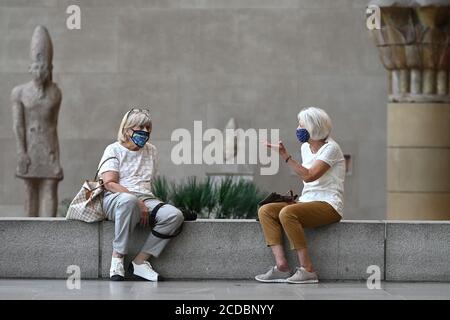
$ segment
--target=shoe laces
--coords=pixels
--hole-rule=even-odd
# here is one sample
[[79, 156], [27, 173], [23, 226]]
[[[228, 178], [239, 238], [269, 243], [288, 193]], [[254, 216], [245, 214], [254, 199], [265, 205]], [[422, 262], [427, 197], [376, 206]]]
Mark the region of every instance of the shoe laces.
[[115, 259], [114, 258], [112, 265], [114, 272], [120, 271], [124, 271], [124, 269], [123, 260]]
[[144, 261], [142, 264], [142, 265], [146, 265], [148, 267], [152, 270], [154, 270], [152, 266], [148, 261]]
[[276, 267], [278, 266], [273, 266], [271, 270], [272, 272], [276, 272], [274, 271], [281, 273], [292, 273], [289, 271], [281, 271]]
[[308, 273], [313, 274], [316, 272], [311, 272], [307, 271], [304, 267], [297, 267], [296, 270], [297, 268], [296, 272], [298, 271]]
[[279, 271], [277, 267], [276, 266], [272, 266], [268, 272], [269, 273], [273, 273]]

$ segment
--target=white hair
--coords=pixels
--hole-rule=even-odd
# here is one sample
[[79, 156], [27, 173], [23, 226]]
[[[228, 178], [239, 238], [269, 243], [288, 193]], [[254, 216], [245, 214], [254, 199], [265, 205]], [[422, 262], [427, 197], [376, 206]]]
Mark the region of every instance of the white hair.
[[298, 121], [302, 123], [305, 129], [307, 129], [309, 133], [312, 140], [318, 140], [327, 139], [331, 133], [332, 127], [331, 119], [325, 111], [319, 108], [315, 107], [306, 107], [301, 110], [298, 114]]
[[123, 117], [118, 131], [117, 140], [120, 142], [124, 143], [127, 141], [126, 130], [130, 128], [139, 127], [145, 127], [151, 130], [152, 126], [151, 119], [149, 113], [145, 111], [132, 109], [126, 113]]

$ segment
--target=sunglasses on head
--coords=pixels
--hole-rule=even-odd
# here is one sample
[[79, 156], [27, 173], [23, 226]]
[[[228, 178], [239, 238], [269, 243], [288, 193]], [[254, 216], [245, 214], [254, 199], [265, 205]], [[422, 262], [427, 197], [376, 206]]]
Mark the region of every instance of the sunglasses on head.
[[127, 115], [124, 123], [126, 124], [130, 115], [132, 114], [141, 112], [145, 114], [150, 120], [150, 111], [148, 109], [132, 108], [127, 113]]
[[127, 113], [125, 124], [128, 119], [130, 115], [130, 114], [137, 113], [141, 112], [145, 114], [150, 118], [150, 111], [147, 109], [134, 108], [130, 109]]

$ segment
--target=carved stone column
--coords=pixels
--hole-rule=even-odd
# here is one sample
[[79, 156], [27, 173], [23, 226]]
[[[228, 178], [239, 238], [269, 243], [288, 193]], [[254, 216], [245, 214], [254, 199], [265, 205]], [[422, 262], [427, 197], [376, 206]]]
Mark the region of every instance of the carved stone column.
[[378, 49], [381, 61], [388, 72], [389, 93], [387, 106], [388, 110], [387, 182], [388, 190], [387, 218], [401, 220], [446, 220], [450, 219], [450, 41], [450, 1], [438, 0], [379, 0], [370, 2], [370, 5], [378, 5], [381, 10], [381, 30], [371, 30]]

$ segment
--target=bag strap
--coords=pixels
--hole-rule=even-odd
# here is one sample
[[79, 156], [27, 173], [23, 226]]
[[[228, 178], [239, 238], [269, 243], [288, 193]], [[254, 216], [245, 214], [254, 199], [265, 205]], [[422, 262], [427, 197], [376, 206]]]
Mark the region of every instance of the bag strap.
[[164, 239], [168, 239], [173, 238], [179, 235], [181, 232], [183, 228], [183, 224], [181, 224], [179, 228], [176, 230], [174, 234], [170, 235], [162, 234], [158, 232], [153, 229], [152, 230], [152, 234], [156, 237]]
[[157, 212], [162, 206], [166, 204], [167, 203], [161, 202], [157, 204], [152, 210], [150, 214], [151, 219], [154, 220], [155, 220]]
[[[156, 237], [163, 239], [168, 239], [173, 238], [177, 236], [181, 233], [183, 226], [183, 224], [181, 224], [181, 226], [176, 230], [174, 234], [170, 235], [164, 234], [162, 234], [152, 229], [152, 234]], [[167, 204], [168, 203], [161, 202], [155, 206], [152, 210], [150, 214], [151, 219], [154, 221], [155, 221], [156, 215], [159, 209], [163, 206]]]
[[99, 172], [101, 168], [105, 162], [111, 159], [117, 159], [118, 161], [120, 160], [116, 157], [110, 157], [106, 159], [100, 164], [100, 165], [97, 171], [96, 172], [94, 179], [94, 181], [97, 181], [98, 175]]
[[286, 196], [294, 197], [292, 196], [294, 196], [293, 193], [292, 189], [286, 192]]

